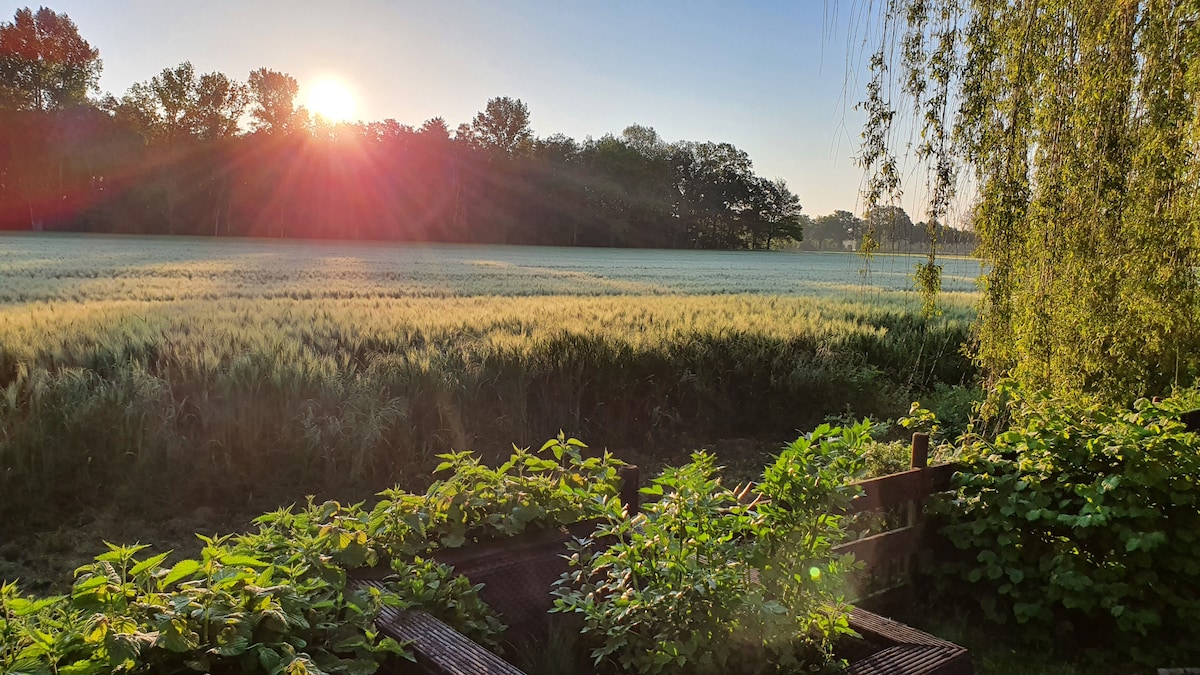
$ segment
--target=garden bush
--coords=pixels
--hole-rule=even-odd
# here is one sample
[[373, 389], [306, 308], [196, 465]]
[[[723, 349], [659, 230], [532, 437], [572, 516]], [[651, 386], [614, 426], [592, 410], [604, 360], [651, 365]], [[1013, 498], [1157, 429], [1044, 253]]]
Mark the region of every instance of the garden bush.
[[[479, 587], [425, 556], [432, 550], [574, 521], [601, 513], [618, 513], [616, 462], [609, 454], [584, 458], [582, 442], [560, 436], [533, 453], [517, 448], [509, 461], [494, 470], [483, 466], [468, 452], [445, 455], [438, 471], [449, 476], [434, 483], [423, 496], [390, 489], [372, 509], [329, 501], [265, 514], [256, 520], [258, 531], [238, 536], [204, 537], [200, 557], [166, 564], [171, 552], [136, 559], [145, 546], [115, 546], [78, 571], [70, 595], [36, 599], [22, 596], [14, 582], [0, 588], [0, 672], [33, 675], [51, 674], [232, 672], [363, 675], [373, 672], [388, 655], [412, 656], [404, 646], [379, 634], [373, 622], [383, 606], [424, 609], [478, 642], [497, 648], [504, 628], [493, 611], [477, 598]], [[391, 567], [384, 589], [353, 590], [347, 583], [349, 569], [381, 564]]]
[[[748, 491], [737, 492], [721, 484], [713, 455], [698, 452], [687, 465], [667, 469], [642, 491], [653, 499], [635, 519], [612, 518], [590, 538], [574, 542], [569, 559], [571, 568], [556, 588], [555, 612], [581, 615], [583, 639], [596, 666], [604, 672], [672, 673], [748, 673], [816, 671], [837, 666], [831, 649], [837, 638], [850, 632], [841, 582], [852, 561], [832, 555], [832, 546], [843, 536], [842, 518], [833, 514], [856, 495], [848, 483], [866, 470], [861, 448], [871, 440], [869, 421], [846, 428], [824, 425], [786, 447], [764, 473], [760, 498], [747, 502]], [[596, 544], [611, 537], [617, 541], [605, 547]]]
[[968, 584], [990, 618], [1027, 625], [1029, 636], [1070, 636], [1082, 643], [1106, 644], [1140, 660], [1200, 657], [1196, 626], [1200, 624], [1200, 437], [1179, 420], [1183, 412], [1200, 404], [1200, 396], [1193, 390], [1155, 404], [1142, 398], [1131, 409], [1105, 404], [1065, 400], [1003, 386], [1008, 428], [993, 440], [970, 440], [963, 447], [964, 470], [957, 475], [955, 496], [942, 507], [950, 522], [942, 531], [962, 554], [943, 570]]
[[[141, 557], [146, 546], [114, 546], [78, 571], [68, 595], [38, 599], [22, 595], [14, 582], [0, 587], [0, 672], [22, 675], [129, 673], [236, 673], [369, 675], [388, 657], [413, 657], [407, 646], [380, 635], [373, 622], [384, 607], [424, 609], [478, 643], [503, 651], [505, 629], [495, 612], [478, 599], [479, 586], [430, 558], [433, 551], [589, 519], [602, 521], [597, 536], [618, 535], [606, 548], [595, 538], [575, 542], [570, 553], [572, 568], [556, 590], [556, 611], [581, 613], [595, 663], [640, 672], [770, 672], [833, 667], [833, 641], [850, 632], [840, 578], [852, 562], [832, 555], [832, 547], [845, 532], [836, 511], [856, 494], [846, 483], [864, 472], [863, 446], [871, 441], [869, 421], [845, 428], [825, 425], [787, 447], [764, 473], [758, 499], [720, 485], [713, 455], [698, 452], [686, 466], [667, 469], [642, 491], [656, 497], [636, 518], [628, 518], [618, 498], [618, 460], [561, 434], [533, 452], [516, 448], [507, 462], [490, 469], [469, 452], [445, 454], [436, 481], [423, 495], [388, 489], [374, 507], [330, 501], [280, 509], [257, 518], [254, 533], [200, 538], [204, 545], [199, 557], [171, 561], [171, 552]], [[381, 566], [391, 569], [381, 588], [359, 589], [348, 583], [352, 569]]]

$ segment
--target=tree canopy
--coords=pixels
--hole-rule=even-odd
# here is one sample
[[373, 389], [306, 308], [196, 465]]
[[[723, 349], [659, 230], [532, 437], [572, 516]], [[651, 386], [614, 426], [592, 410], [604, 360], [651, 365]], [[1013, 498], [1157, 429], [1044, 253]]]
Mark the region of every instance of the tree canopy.
[[263, 67], [251, 71], [243, 82], [221, 72], [201, 73], [188, 61], [165, 69], [118, 96], [97, 96], [100, 56], [66, 15], [44, 9], [16, 11], [13, 21], [0, 23], [0, 229], [57, 229], [105, 232], [350, 238], [565, 245], [702, 248], [770, 248], [804, 236], [800, 200], [784, 182], [758, 176], [747, 153], [726, 142], [665, 142], [652, 127], [632, 124], [621, 133], [577, 141], [562, 135], [535, 136], [530, 109], [520, 98], [495, 97], [469, 122], [452, 129], [440, 116], [415, 127], [391, 119], [365, 123], [336, 123], [313, 115], [297, 104], [298, 82], [288, 74]]
[[[1197, 320], [1197, 254], [1200, 184], [1200, 99], [1200, 4], [1194, 0], [893, 0], [884, 4], [879, 48], [870, 59], [872, 74], [863, 108], [868, 118], [860, 159], [871, 175], [865, 195], [872, 206], [888, 204], [902, 188], [896, 148], [908, 124], [915, 154], [927, 169], [928, 223], [942, 222], [964, 174], [977, 189], [974, 223], [987, 269], [975, 354], [992, 378], [1007, 376], [1054, 392], [1094, 392], [1117, 398], [1160, 392], [1175, 383], [1189, 384], [1200, 371], [1200, 324]], [[935, 239], [918, 278], [930, 293], [938, 286]]]
[[67, 16], [43, 7], [35, 12], [28, 8], [18, 9], [12, 22], [0, 24], [0, 106], [20, 110], [43, 110], [59, 109], [84, 103], [88, 94], [97, 87], [101, 66], [98, 51], [79, 35], [77, 27]]

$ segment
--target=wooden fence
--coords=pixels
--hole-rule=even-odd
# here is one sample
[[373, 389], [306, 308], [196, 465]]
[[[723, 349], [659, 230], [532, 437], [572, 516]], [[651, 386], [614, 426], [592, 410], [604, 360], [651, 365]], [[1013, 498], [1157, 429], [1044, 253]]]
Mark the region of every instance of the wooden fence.
[[952, 477], [958, 466], [953, 464], [928, 466], [929, 435], [917, 432], [912, 438], [910, 470], [859, 482], [863, 494], [850, 505], [849, 514], [878, 513], [871, 524], [879, 532], [840, 544], [834, 548], [835, 553], [852, 554], [865, 565], [864, 573], [859, 575], [858, 604], [880, 608], [906, 598], [916, 571], [917, 554], [932, 540], [926, 526], [925, 505], [931, 495], [950, 489]]
[[[858, 603], [882, 607], [903, 598], [915, 574], [917, 554], [928, 544], [930, 538], [925, 526], [924, 506], [932, 494], [950, 489], [952, 477], [958, 466], [952, 464], [928, 466], [929, 436], [924, 433], [914, 433], [912, 439], [909, 470], [853, 483], [863, 491], [851, 504], [845, 515], [858, 517], [869, 534], [836, 546], [834, 552], [840, 554], [852, 554], [865, 568], [855, 579]], [[639, 511], [639, 470], [637, 466], [621, 467], [619, 475], [622, 479], [621, 499], [631, 516]]]

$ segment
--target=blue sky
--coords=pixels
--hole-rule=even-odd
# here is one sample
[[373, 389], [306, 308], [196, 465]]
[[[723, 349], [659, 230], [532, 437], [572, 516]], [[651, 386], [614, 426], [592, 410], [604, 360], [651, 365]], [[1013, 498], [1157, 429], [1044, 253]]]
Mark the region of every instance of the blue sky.
[[[371, 121], [390, 117], [411, 125], [442, 115], [452, 127], [471, 119], [492, 96], [513, 96], [529, 104], [534, 131], [541, 136], [561, 132], [578, 139], [619, 131], [633, 122], [654, 127], [664, 139], [728, 141], [747, 151], [761, 175], [785, 178], [811, 216], [842, 209], [860, 212], [861, 170], [853, 164], [862, 118], [853, 108], [863, 89], [846, 63], [861, 64], [861, 17], [850, 15], [871, 6], [867, 0], [576, 2], [572, 1], [354, 0], [323, 2], [304, 0], [43, 0], [51, 9], [71, 15], [85, 38], [99, 49], [105, 65], [100, 87], [119, 96], [134, 82], [147, 80], [164, 68], [189, 59], [201, 73], [218, 70], [243, 81], [251, 70], [263, 66], [293, 74], [303, 87], [323, 77], [338, 77], [354, 90], [359, 117]], [[0, 4], [6, 21], [24, 3]], [[915, 220], [921, 215], [904, 200]]]

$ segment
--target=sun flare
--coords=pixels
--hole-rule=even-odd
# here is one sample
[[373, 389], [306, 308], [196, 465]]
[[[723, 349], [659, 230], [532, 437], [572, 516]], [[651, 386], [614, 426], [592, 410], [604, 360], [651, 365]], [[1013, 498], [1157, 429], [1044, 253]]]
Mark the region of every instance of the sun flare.
[[318, 82], [309, 90], [306, 101], [308, 109], [313, 113], [331, 122], [342, 122], [350, 120], [354, 112], [355, 104], [353, 96], [347, 86], [337, 80], [326, 79]]

